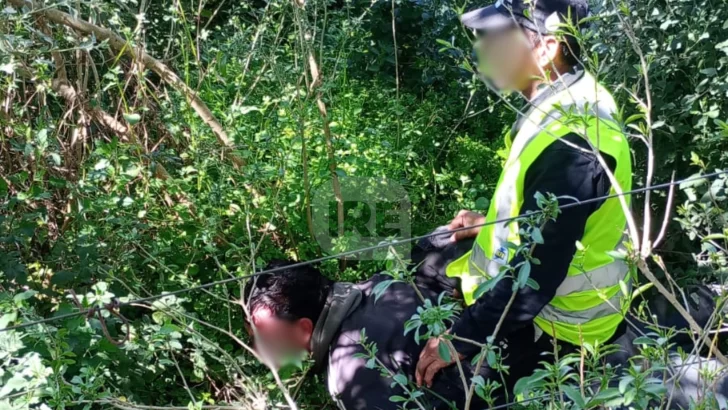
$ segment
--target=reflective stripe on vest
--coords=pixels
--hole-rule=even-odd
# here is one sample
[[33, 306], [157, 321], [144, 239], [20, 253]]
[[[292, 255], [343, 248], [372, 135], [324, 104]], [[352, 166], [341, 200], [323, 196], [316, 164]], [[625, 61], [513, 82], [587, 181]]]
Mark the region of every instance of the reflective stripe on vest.
[[[614, 172], [617, 182], [623, 191], [631, 190], [631, 158], [626, 138], [612, 116], [617, 108], [610, 94], [586, 72], [578, 77], [569, 84], [551, 93], [545, 93], [534, 101], [537, 105], [514, 125], [515, 136], [509, 143], [510, 151], [497, 185], [487, 216], [486, 221], [506, 219], [517, 216], [523, 202], [523, 182], [528, 168], [544, 149], [553, 143], [568, 143], [558, 139], [570, 133], [576, 133], [585, 137], [601, 152], [614, 158], [618, 162]], [[605, 341], [611, 337], [622, 319], [626, 303], [625, 291], [630, 288], [628, 267], [624, 261], [612, 259], [607, 253], [620, 248], [626, 226], [626, 219], [618, 199], [613, 198], [605, 201], [588, 219], [581, 242], [585, 249], [575, 254], [565, 280], [560, 285], [553, 300], [541, 312], [534, 321], [543, 331], [559, 339], [573, 343]], [[480, 284], [497, 275], [503, 265], [508, 263], [513, 256], [506, 243], [520, 244], [518, 222], [491, 224], [482, 228], [471, 252], [448, 265], [447, 276], [462, 278], [461, 287], [467, 304], [474, 303], [474, 293]], [[573, 121], [574, 112], [579, 120]]]
[[548, 321], [561, 322], [574, 325], [578, 325], [586, 323], [592, 320], [610, 315], [616, 314], [621, 312], [621, 308], [622, 294], [616, 294], [603, 303], [589, 309], [577, 311], [570, 311], [556, 308], [550, 305], [546, 305], [539, 315]]
[[628, 267], [626, 263], [611, 263], [604, 266], [582, 274], [577, 275], [567, 276], [560, 286], [557, 288], [555, 296], [563, 296], [589, 289], [599, 289], [611, 287], [618, 285], [627, 277], [628, 271]]

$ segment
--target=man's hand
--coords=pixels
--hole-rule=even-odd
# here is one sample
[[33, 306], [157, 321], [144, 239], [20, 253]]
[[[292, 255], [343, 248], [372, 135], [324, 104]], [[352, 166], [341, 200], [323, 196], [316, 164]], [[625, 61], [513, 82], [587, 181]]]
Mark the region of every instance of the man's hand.
[[[476, 212], [465, 210], [461, 210], [453, 220], [449, 224], [448, 229], [451, 230], [473, 226], [485, 224], [485, 216]], [[477, 236], [481, 229], [481, 225], [471, 229], [466, 229], [453, 233], [451, 239], [453, 242]]]
[[447, 363], [439, 354], [439, 344], [442, 342], [440, 338], [430, 338], [420, 355], [416, 370], [416, 381], [418, 386], [425, 384], [428, 388], [431, 387], [433, 379], [436, 373], [442, 369], [454, 363], [454, 359]]

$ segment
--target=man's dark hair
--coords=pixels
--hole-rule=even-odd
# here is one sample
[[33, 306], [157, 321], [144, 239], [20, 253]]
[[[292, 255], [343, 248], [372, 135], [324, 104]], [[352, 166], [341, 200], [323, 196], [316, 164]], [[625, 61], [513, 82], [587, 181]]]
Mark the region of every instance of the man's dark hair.
[[[581, 46], [577, 38], [570, 34], [560, 33], [558, 35], [560, 42], [560, 56], [561, 62], [570, 67], [573, 67], [580, 64], [581, 52]], [[528, 29], [524, 29], [531, 44], [538, 44], [542, 35], [534, 31]]]
[[[248, 304], [251, 313], [260, 308], [267, 308], [279, 319], [293, 321], [303, 318], [308, 318], [315, 324], [324, 307], [325, 303], [333, 282], [324, 276], [316, 269], [309, 265], [280, 270], [272, 273], [259, 276], [250, 280], [246, 285], [244, 292], [244, 302]], [[293, 263], [289, 261], [274, 261], [267, 266], [266, 270], [287, 266]]]
[[563, 34], [562, 37], [561, 49], [562, 57], [564, 63], [571, 67], [578, 65], [580, 62], [582, 51], [581, 46], [577, 38], [572, 35], [568, 34]]

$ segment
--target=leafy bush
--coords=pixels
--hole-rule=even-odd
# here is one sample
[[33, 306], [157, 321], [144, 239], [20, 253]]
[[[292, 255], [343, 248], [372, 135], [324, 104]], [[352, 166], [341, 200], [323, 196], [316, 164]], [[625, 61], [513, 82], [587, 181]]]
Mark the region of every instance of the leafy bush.
[[[37, 4], [34, 12], [19, 0], [10, 0], [0, 14], [0, 199], [0, 329], [77, 310], [66, 290], [75, 289], [84, 307], [103, 306], [117, 296], [121, 302], [253, 272], [274, 258], [311, 259], [325, 254], [312, 237], [311, 192], [332, 189], [332, 178], [384, 177], [404, 185], [412, 203], [412, 234], [421, 234], [448, 221], [459, 208], [485, 209], [500, 169], [501, 132], [515, 117], [469, 72], [470, 40], [455, 18], [465, 9], [454, 1], [352, 1], [309, 0], [303, 9], [288, 1], [173, 3], [99, 0]], [[95, 405], [200, 405], [227, 402], [254, 409], [286, 401], [281, 385], [299, 393], [298, 402], [315, 406], [328, 402], [321, 383], [304, 383], [302, 371], [289, 372], [280, 384], [248, 351], [237, 283], [121, 309], [119, 315], [77, 317], [0, 333], [0, 408], [91, 408]], [[593, 53], [590, 61], [626, 108], [625, 118], [644, 112], [633, 99], [646, 93], [639, 57], [624, 33], [623, 18], [631, 23], [649, 70], [657, 181], [725, 167], [727, 147], [728, 37], [724, 39], [728, 10], [712, 1], [670, 0], [595, 4], [594, 31], [585, 40]], [[723, 283], [726, 270], [726, 177], [713, 182], [684, 185], [677, 217], [658, 252], [682, 283], [709, 279]], [[193, 103], [192, 95], [144, 62], [141, 51], [157, 58], [202, 100], [232, 143], [227, 147]], [[42, 10], [56, 10], [117, 32], [129, 45], [122, 50], [110, 40], [40, 15]], [[386, 267], [382, 261], [328, 262], [321, 266], [333, 279], [356, 280]], [[642, 401], [661, 390], [636, 368], [628, 392]], [[637, 183], [643, 182], [644, 148], [634, 140]], [[646, 134], [644, 116], [631, 121], [635, 135]], [[490, 396], [499, 387], [482, 383], [476, 393]], [[357, 244], [340, 241], [338, 250], [353, 250]], [[310, 74], [311, 54], [321, 76]], [[578, 397], [566, 388], [564, 392], [576, 403]], [[322, 118], [319, 101], [325, 104], [327, 116]], [[129, 337], [123, 346], [112, 341]]]

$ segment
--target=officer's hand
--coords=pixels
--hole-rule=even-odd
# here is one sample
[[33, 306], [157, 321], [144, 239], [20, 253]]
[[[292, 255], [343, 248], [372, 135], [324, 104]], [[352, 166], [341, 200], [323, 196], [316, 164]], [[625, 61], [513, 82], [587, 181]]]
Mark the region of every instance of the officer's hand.
[[430, 338], [420, 355], [416, 370], [416, 382], [418, 386], [426, 385], [428, 388], [431, 387], [433, 379], [436, 373], [442, 369], [454, 363], [454, 360], [447, 362], [439, 355], [438, 348], [441, 341], [439, 338]]
[[476, 212], [465, 210], [461, 210], [453, 220], [449, 224], [448, 229], [453, 230], [471, 226], [478, 226], [472, 229], [466, 229], [453, 233], [451, 239], [453, 242], [477, 236], [481, 229], [481, 225], [485, 222], [485, 216]]

